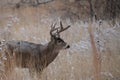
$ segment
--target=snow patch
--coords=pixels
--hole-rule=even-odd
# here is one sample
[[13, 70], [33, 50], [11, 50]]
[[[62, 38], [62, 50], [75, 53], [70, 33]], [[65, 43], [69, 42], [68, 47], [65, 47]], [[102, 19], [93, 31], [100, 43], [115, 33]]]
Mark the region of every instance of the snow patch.
[[69, 51], [84, 51], [89, 50], [90, 46], [90, 42], [88, 41], [79, 41], [81, 42], [73, 43], [71, 46], [71, 50]]
[[114, 78], [114, 76], [109, 72], [101, 72], [101, 74], [106, 76], [109, 77]]

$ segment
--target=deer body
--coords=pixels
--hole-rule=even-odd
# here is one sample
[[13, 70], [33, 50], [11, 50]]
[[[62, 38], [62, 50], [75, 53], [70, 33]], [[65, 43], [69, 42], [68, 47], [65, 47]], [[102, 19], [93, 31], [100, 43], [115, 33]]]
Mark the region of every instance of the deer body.
[[46, 67], [55, 59], [59, 52], [59, 50], [56, 50], [53, 43], [52, 45], [51, 42], [45, 45], [32, 43], [31, 42], [23, 41], [9, 41], [5, 43], [7, 53], [9, 53], [9, 56], [12, 60], [12, 58], [16, 57], [16, 66], [19, 67], [28, 68], [31, 64], [31, 62], [33, 62], [32, 65], [35, 66], [35, 64], [39, 65], [39, 66], [41, 65], [45, 67]]
[[58, 54], [62, 49], [66, 49], [70, 47], [69, 45], [60, 38], [60, 33], [65, 30], [69, 28], [70, 26], [65, 27], [67, 28], [63, 28], [62, 23], [61, 21], [60, 23], [60, 27], [55, 28], [55, 24], [51, 26], [50, 35], [51, 35], [51, 39], [48, 43], [44, 45], [40, 44], [37, 44], [25, 41], [8, 41], [4, 43], [4, 51], [6, 55], [7, 60], [6, 60], [5, 64], [7, 65], [6, 68], [7, 72], [11, 66], [12, 61], [16, 62], [13, 64], [18, 67], [24, 68], [33, 69], [37, 72], [39, 73], [40, 72], [45, 68], [56, 58]]

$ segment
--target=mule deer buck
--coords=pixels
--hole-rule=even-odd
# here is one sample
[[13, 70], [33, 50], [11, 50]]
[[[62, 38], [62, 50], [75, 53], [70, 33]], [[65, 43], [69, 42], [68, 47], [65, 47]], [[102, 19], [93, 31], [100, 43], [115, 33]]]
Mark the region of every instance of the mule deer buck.
[[51, 37], [51, 41], [50, 41], [46, 44], [45, 45], [32, 43], [31, 42], [23, 41], [6, 41], [4, 44], [4, 51], [6, 55], [7, 61], [6, 59], [5, 65], [7, 65], [6, 67], [6, 71], [9, 71], [11, 65], [12, 65], [11, 61], [15, 61], [15, 66], [23, 68], [27, 68], [31, 71], [30, 72], [34, 69], [34, 72], [35, 70], [37, 74], [38, 73], [40, 72], [50, 64], [57, 56], [59, 52], [63, 49], [71, 48], [70, 47], [64, 40], [60, 38], [60, 33], [66, 30], [70, 27], [70, 25], [64, 28], [61, 21], [60, 22], [60, 27], [55, 27], [56, 25], [56, 23], [51, 25], [50, 35]]

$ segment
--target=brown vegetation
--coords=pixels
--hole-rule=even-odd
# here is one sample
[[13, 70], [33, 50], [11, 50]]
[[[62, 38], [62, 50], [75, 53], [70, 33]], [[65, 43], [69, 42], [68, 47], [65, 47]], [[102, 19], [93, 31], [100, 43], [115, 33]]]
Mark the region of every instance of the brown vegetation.
[[[18, 9], [13, 3], [13, 5], [9, 4], [4, 5], [0, 3], [0, 40], [7, 40], [5, 41], [12, 40], [22, 40], [36, 43], [40, 43], [44, 44], [48, 42], [50, 39], [49, 32], [50, 28], [50, 24], [57, 21], [62, 20], [65, 25], [69, 24], [72, 26], [66, 33], [62, 33], [62, 37], [69, 43], [70, 43], [71, 47], [69, 50], [65, 51], [61, 51], [60, 53], [53, 63], [52, 63], [45, 69], [41, 75], [41, 80], [91, 80], [95, 79], [94, 76], [98, 73], [101, 79], [102, 80], [119, 80], [120, 78], [120, 63], [119, 65], [120, 58], [120, 54], [119, 56], [120, 50], [120, 36], [119, 8], [119, 0], [109, 0], [111, 3], [107, 4], [108, 0], [92, 0], [92, 5], [93, 13], [95, 13], [97, 17], [97, 22], [96, 20], [95, 22], [93, 18], [92, 27], [92, 33], [94, 37], [92, 39], [94, 40], [92, 44], [95, 43], [93, 48], [91, 45], [89, 33], [88, 31], [89, 27], [88, 19], [90, 16], [90, 9], [88, 0], [55, 0], [45, 4], [40, 4], [36, 6], [27, 5], [21, 4]], [[37, 80], [36, 76], [32, 79], [29, 75], [28, 69], [25, 69], [17, 68], [12, 72], [11, 71], [11, 75], [8, 80]], [[1, 59], [0, 66], [0, 78], [1, 80], [5, 80], [4, 67], [4, 60], [6, 60], [4, 53], [2, 53], [0, 59]], [[110, 20], [103, 21], [98, 19], [107, 19], [112, 16], [111, 10], [112, 10], [116, 17], [115, 18], [114, 25], [111, 23], [114, 21]], [[100, 70], [97, 69], [99, 69], [99, 65], [98, 61], [94, 63], [93, 61], [96, 61], [94, 56], [92, 50], [95, 50], [95, 53], [99, 53], [98, 54], [100, 62]], [[9, 0], [5, 0], [2, 2], [11, 2], [13, 2]], [[112, 7], [109, 9], [107, 6], [108, 5]], [[111, 1], [117, 1], [114, 3]], [[94, 65], [98, 63], [98, 66]], [[94, 74], [94, 71], [96, 71], [96, 74]], [[112, 8], [117, 8], [114, 10]], [[2, 51], [1, 48], [0, 51]]]

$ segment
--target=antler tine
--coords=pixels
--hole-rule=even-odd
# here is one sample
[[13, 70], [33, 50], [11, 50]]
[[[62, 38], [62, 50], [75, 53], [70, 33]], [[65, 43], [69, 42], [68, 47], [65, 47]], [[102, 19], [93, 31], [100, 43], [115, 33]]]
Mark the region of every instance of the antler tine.
[[55, 28], [55, 27], [57, 23], [53, 24], [51, 26], [50, 34], [51, 36], [56, 35], [51, 32], [54, 32], [56, 29], [57, 31], [59, 27]]
[[53, 30], [54, 30], [57, 23], [56, 22], [53, 26]]
[[61, 28], [58, 32], [58, 34], [66, 30], [70, 27], [70, 25], [65, 28], [64, 29], [61, 21], [60, 22], [60, 28]]
[[66, 30], [70, 27], [70, 25], [68, 26], [67, 27], [60, 30], [59, 33], [60, 33]]
[[52, 34], [52, 32], [53, 24], [52, 22], [50, 33], [51, 36]]
[[61, 21], [60, 20], [60, 26], [62, 30], [63, 28], [63, 26]]
[[52, 31], [55, 27], [57, 23], [53, 24], [52, 22], [51, 29]]

